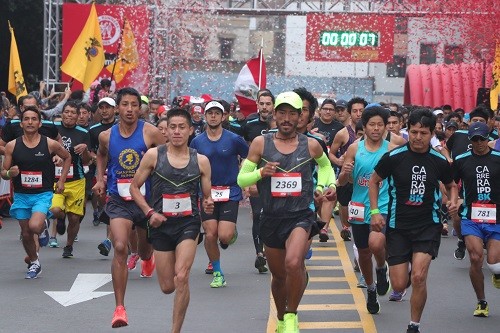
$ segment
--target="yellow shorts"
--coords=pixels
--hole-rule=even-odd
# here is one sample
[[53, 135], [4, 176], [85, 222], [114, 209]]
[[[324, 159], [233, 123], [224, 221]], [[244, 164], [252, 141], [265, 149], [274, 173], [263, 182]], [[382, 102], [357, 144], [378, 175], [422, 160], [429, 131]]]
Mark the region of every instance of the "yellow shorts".
[[51, 208], [59, 208], [67, 213], [69, 212], [77, 215], [84, 216], [85, 196], [85, 178], [77, 180], [64, 183], [65, 190], [62, 194], [58, 194], [54, 193], [52, 200], [52, 204]]

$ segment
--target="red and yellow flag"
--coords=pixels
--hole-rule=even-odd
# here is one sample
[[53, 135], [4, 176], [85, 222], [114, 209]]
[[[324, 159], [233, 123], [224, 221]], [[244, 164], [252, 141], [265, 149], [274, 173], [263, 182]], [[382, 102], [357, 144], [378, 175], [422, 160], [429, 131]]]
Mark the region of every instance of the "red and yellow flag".
[[16, 101], [22, 96], [27, 95], [27, 90], [23, 75], [16, 41], [13, 28], [11, 27], [10, 22], [8, 22], [9, 28], [11, 35], [10, 58], [9, 66], [8, 89], [9, 92], [16, 96]]
[[116, 83], [120, 82], [130, 70], [135, 69], [139, 64], [139, 58], [136, 41], [129, 21], [125, 17], [124, 23], [118, 56], [117, 60], [105, 68], [111, 73]]
[[497, 41], [496, 46], [494, 60], [492, 72], [492, 84], [490, 92], [490, 107], [493, 111], [498, 109], [498, 99], [500, 91], [500, 43]]
[[102, 38], [96, 9], [93, 2], [89, 16], [79, 36], [61, 67], [62, 71], [83, 84], [83, 89], [86, 90], [90, 87], [91, 83], [96, 79], [103, 68], [105, 59]]

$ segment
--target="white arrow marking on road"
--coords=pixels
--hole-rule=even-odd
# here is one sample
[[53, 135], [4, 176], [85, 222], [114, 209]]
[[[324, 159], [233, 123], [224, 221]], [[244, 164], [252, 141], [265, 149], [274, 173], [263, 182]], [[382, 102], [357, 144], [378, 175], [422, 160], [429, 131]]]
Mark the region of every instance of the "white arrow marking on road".
[[112, 280], [111, 274], [78, 274], [78, 275], [69, 291], [45, 291], [46, 294], [65, 307], [97, 298], [111, 294], [114, 292], [95, 292], [94, 290], [99, 288], [108, 283]]

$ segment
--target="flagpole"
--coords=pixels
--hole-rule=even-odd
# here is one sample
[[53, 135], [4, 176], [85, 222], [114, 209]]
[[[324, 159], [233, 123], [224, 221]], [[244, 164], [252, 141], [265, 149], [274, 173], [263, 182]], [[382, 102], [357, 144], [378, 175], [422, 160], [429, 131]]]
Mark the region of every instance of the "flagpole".
[[110, 81], [112, 82], [116, 65], [117, 59], [118, 61], [119, 54], [122, 44], [123, 32], [125, 28], [125, 24], [127, 19], [126, 16], [123, 21], [123, 26], [120, 33], [120, 38], [117, 50], [116, 56], [114, 60], [113, 69], [112, 69]]
[[258, 85], [259, 91], [261, 88], [262, 71], [263, 57], [263, 38], [262, 36], [261, 43], [259, 54], [259, 80]]

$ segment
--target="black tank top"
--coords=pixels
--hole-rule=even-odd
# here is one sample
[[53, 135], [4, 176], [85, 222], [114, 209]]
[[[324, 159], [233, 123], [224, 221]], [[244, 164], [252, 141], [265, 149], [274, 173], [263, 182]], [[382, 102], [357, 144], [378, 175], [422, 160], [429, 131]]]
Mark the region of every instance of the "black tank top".
[[40, 141], [36, 147], [32, 148], [28, 148], [24, 143], [22, 137], [17, 137], [12, 157], [12, 165], [17, 165], [20, 171], [19, 175], [13, 178], [14, 191], [19, 193], [34, 194], [49, 191], [53, 191], [55, 178], [55, 167], [48, 146], [48, 140], [46, 136], [41, 135]]
[[[181, 169], [175, 168], [169, 163], [167, 156], [167, 145], [162, 145], [158, 147], [158, 154], [156, 166], [151, 177], [151, 190], [150, 205], [158, 212], [163, 212], [167, 217], [167, 223], [173, 218], [185, 216], [195, 216], [199, 215], [198, 202], [198, 194], [201, 175], [198, 162], [197, 153], [195, 149], [189, 148], [190, 159], [186, 167]], [[169, 208], [166, 212], [163, 208]], [[187, 202], [190, 201], [190, 206]]]
[[[273, 139], [274, 133], [264, 134], [264, 148], [262, 158], [259, 164], [259, 168], [264, 166], [268, 162], [280, 162], [274, 177], [266, 177], [261, 180], [257, 184], [263, 207], [263, 214], [269, 216], [275, 216], [284, 217], [294, 215], [294, 213], [303, 211], [309, 209], [313, 199], [313, 181], [311, 163], [315, 163], [309, 152], [308, 139], [304, 134], [297, 134], [299, 142], [296, 150], [289, 154], [282, 154], [276, 148]], [[301, 189], [298, 193], [293, 193], [294, 189], [297, 189], [298, 182], [297, 177], [300, 177]]]

